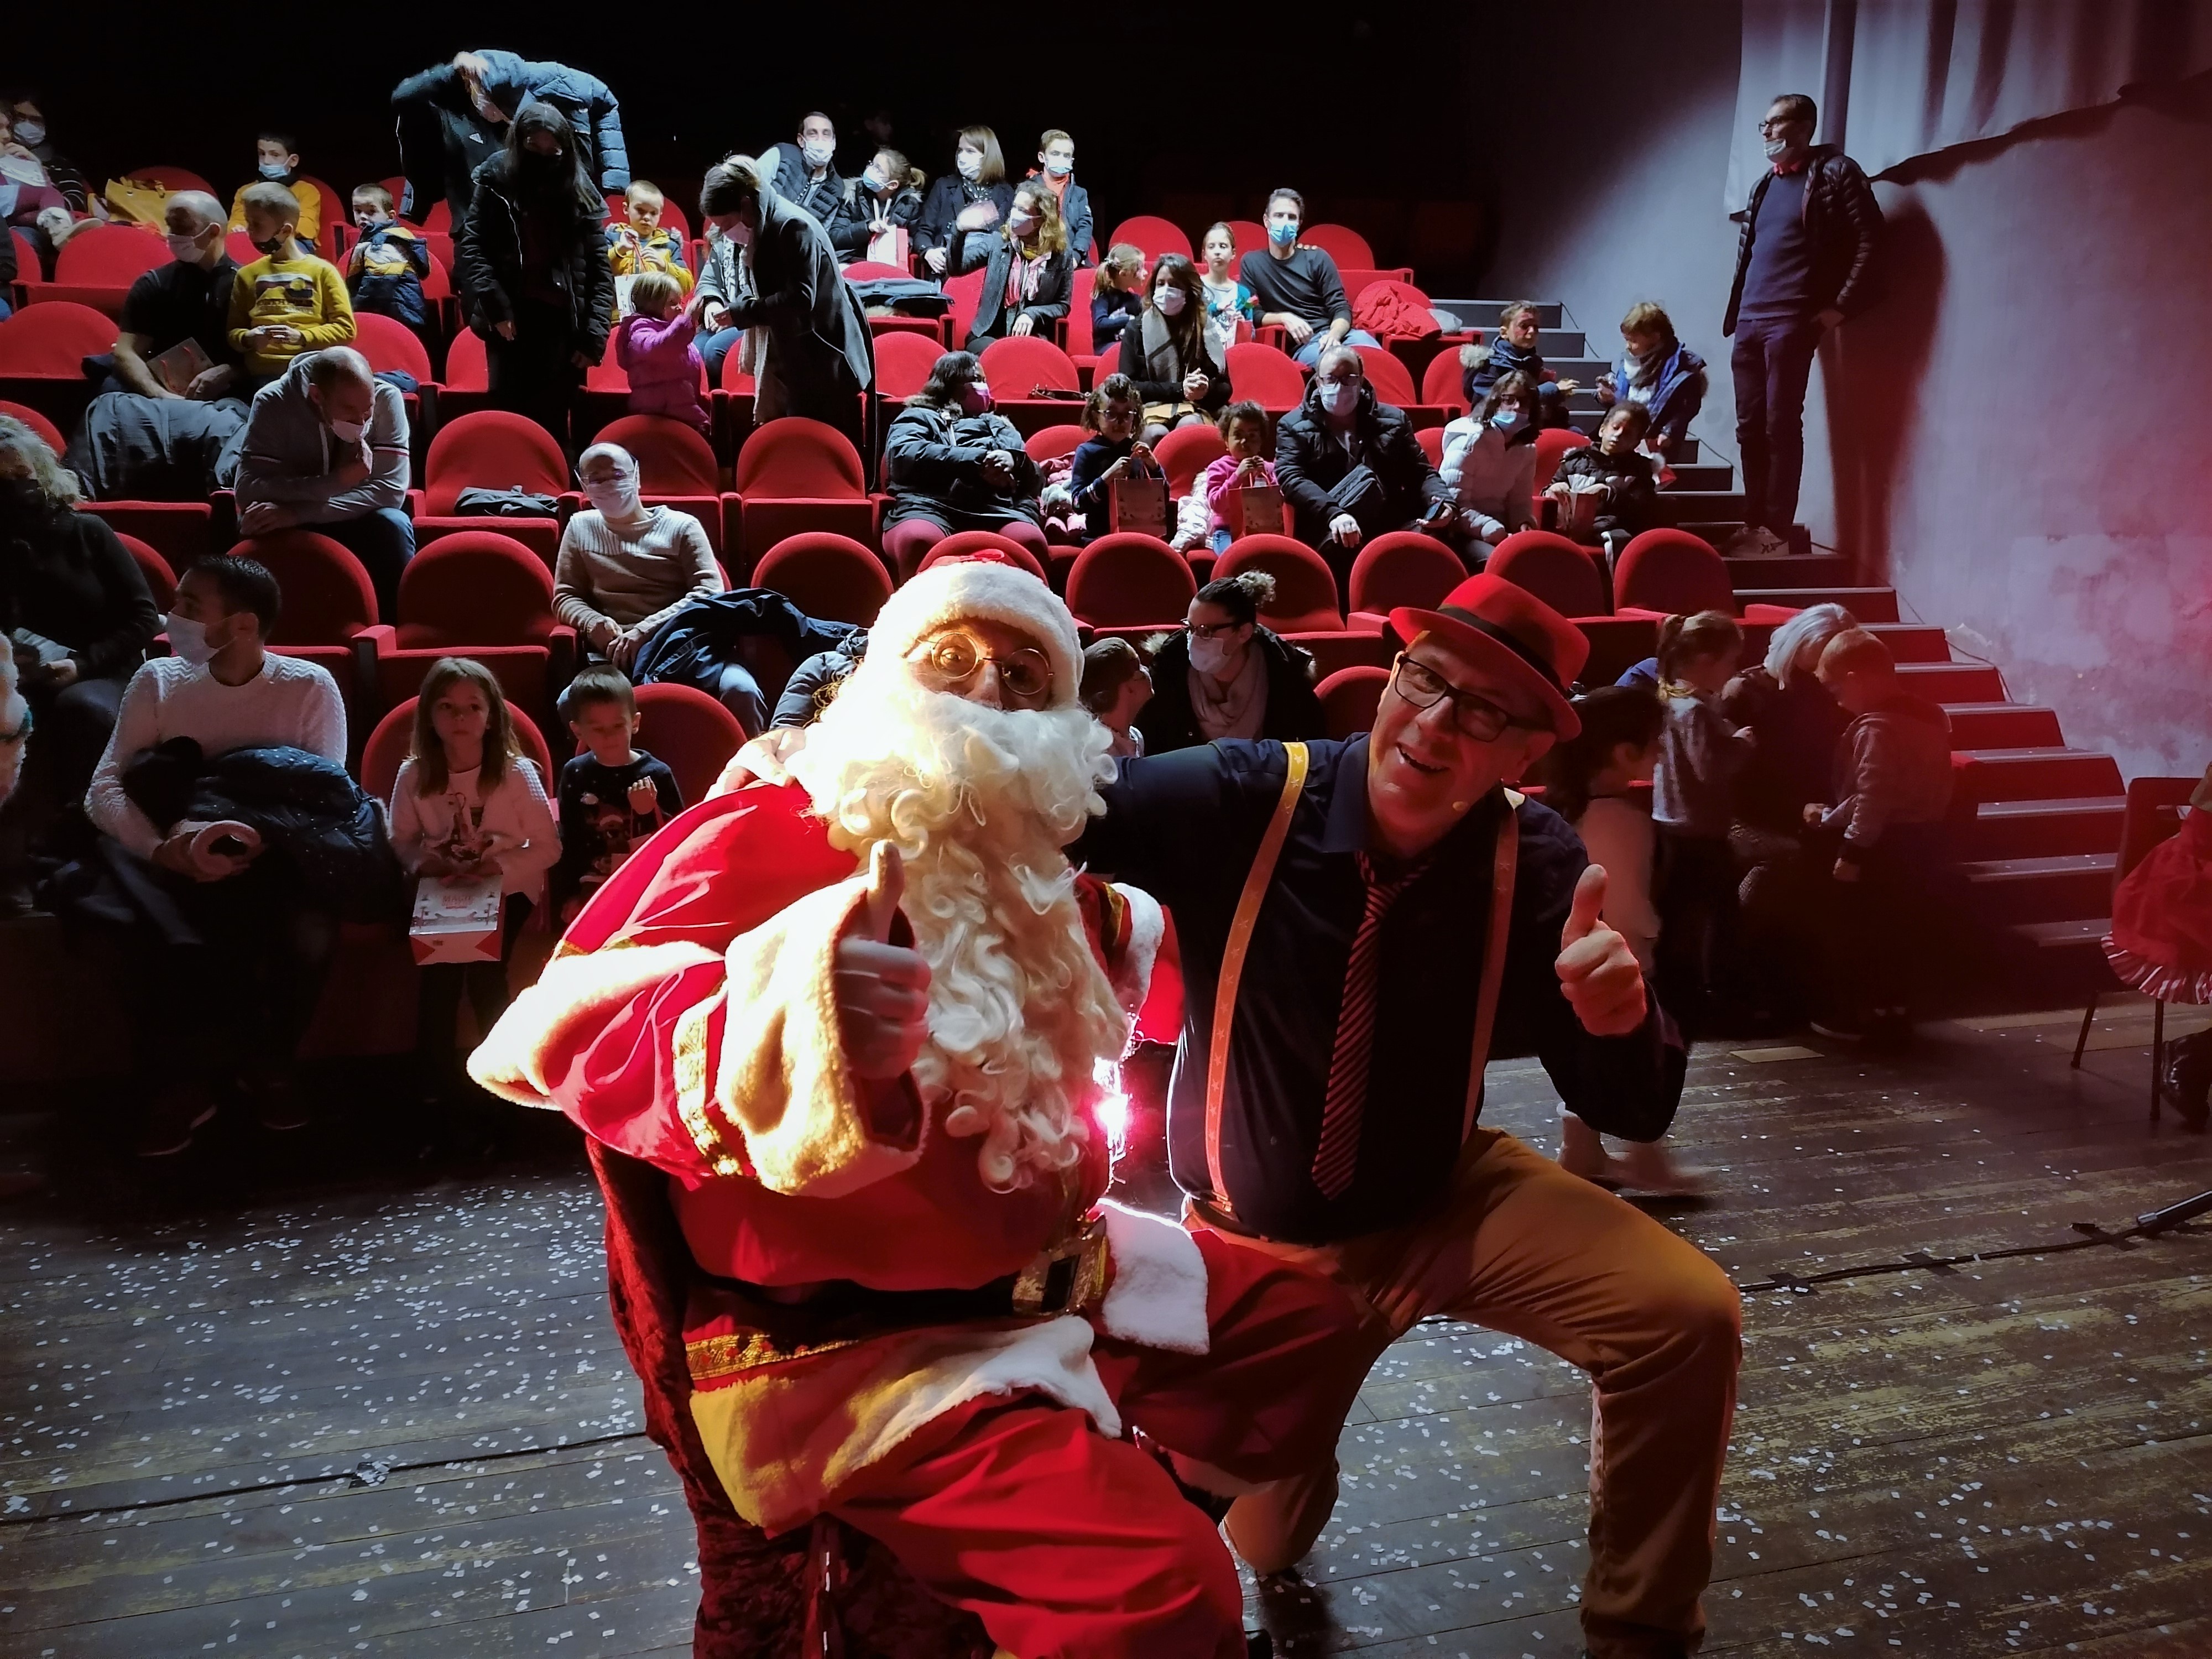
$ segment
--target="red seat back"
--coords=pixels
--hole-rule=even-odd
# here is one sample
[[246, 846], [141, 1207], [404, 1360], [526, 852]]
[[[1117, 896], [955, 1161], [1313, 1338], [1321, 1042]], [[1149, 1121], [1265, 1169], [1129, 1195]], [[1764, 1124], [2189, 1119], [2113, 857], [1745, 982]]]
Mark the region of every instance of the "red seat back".
[[176, 591], [176, 578], [163, 556], [151, 546], [135, 537], [118, 532], [118, 538], [132, 556], [144, 579], [157, 611], [166, 613], [172, 608]]
[[556, 626], [553, 579], [541, 557], [513, 538], [491, 531], [464, 531], [444, 536], [425, 546], [404, 566], [398, 587], [398, 645], [404, 650], [463, 650], [471, 646], [544, 645]]
[[1431, 468], [1440, 468], [1445, 444], [1445, 428], [1438, 426], [1418, 428], [1414, 435]]
[[[874, 340], [877, 389], [882, 398], [895, 403], [920, 392], [945, 350], [941, 342], [929, 336], [904, 332], [880, 335]], [[738, 355], [733, 350], [725, 362], [735, 361]]]
[[1272, 413], [1284, 413], [1298, 406], [1305, 393], [1304, 376], [1296, 362], [1275, 347], [1257, 342], [1241, 342], [1227, 347], [1225, 365], [1237, 400], [1255, 400]]
[[1119, 372], [1119, 341], [1108, 344], [1097, 356], [1092, 372], [1092, 385], [1096, 386], [1105, 380]]
[[787, 538], [768, 551], [750, 574], [750, 585], [781, 592], [810, 617], [871, 626], [882, 604], [891, 595], [892, 583], [882, 559], [864, 544], [850, 538], [830, 532], [809, 532]]
[[848, 281], [855, 283], [875, 280], [909, 280], [912, 273], [902, 267], [862, 260], [843, 266], [840, 274]]
[[233, 555], [253, 558], [266, 567], [276, 579], [281, 595], [280, 615], [269, 642], [278, 647], [343, 645], [377, 621], [376, 599], [369, 575], [349, 550], [331, 538], [307, 530], [291, 529], [241, 541], [228, 550]]
[[[419, 699], [411, 696], [393, 706], [377, 723], [364, 744], [358, 773], [363, 791], [389, 803], [400, 765], [410, 756], [412, 744], [412, 726]], [[546, 739], [533, 720], [510, 700], [508, 705], [519, 750], [538, 768], [541, 781], [550, 796], [554, 793], [556, 779]]]
[[1227, 453], [1226, 447], [1217, 428], [1211, 424], [1178, 427], [1166, 434], [1154, 451], [1169, 479], [1170, 497], [1188, 495], [1195, 486], [1199, 477], [1212, 462]]
[[1534, 457], [1533, 476], [1533, 492], [1539, 495], [1552, 483], [1565, 454], [1571, 450], [1587, 446], [1590, 441], [1587, 436], [1570, 428], [1550, 428], [1540, 431], [1534, 440]]
[[356, 336], [353, 344], [368, 362], [373, 372], [398, 371], [412, 376], [419, 384], [430, 384], [435, 380], [428, 352], [417, 335], [394, 318], [373, 313], [356, 313]]
[[978, 270], [945, 281], [941, 284], [948, 299], [952, 341], [963, 346], [973, 329], [975, 317], [980, 306], [983, 283], [988, 270]]
[[1080, 426], [1073, 424], [1059, 424], [1043, 428], [1025, 439], [1024, 447], [1030, 459], [1041, 465], [1049, 460], [1071, 455], [1088, 436]]
[[1133, 244], [1144, 251], [1148, 266], [1164, 254], [1176, 253], [1189, 258], [1194, 253], [1189, 237], [1177, 226], [1164, 217], [1139, 215], [1119, 223], [1103, 246], [1123, 242]]
[[1261, 620], [1274, 631], [1284, 634], [1343, 629], [1346, 624], [1338, 606], [1335, 577], [1328, 564], [1316, 551], [1286, 536], [1263, 533], [1246, 536], [1233, 543], [1213, 568], [1213, 580], [1231, 577], [1248, 568], [1261, 568], [1275, 578], [1276, 593], [1268, 605], [1261, 609]]
[[0, 323], [0, 377], [83, 380], [82, 357], [110, 352], [117, 337], [117, 320], [96, 308], [65, 301], [52, 301], [25, 307]]
[[484, 341], [472, 331], [464, 328], [455, 335], [447, 348], [445, 377], [441, 384], [449, 390], [481, 393], [489, 392], [488, 360]]
[[1173, 627], [1182, 624], [1197, 587], [1188, 562], [1163, 541], [1148, 535], [1117, 532], [1090, 543], [1077, 556], [1068, 574], [1066, 592], [1068, 609], [1078, 619], [1098, 628]]
[[1591, 554], [1565, 537], [1539, 530], [1525, 530], [1507, 537], [1498, 544], [1486, 566], [1486, 573], [1510, 582], [1537, 596], [1564, 617], [1574, 618], [1607, 615], [1603, 576]]
[[718, 776], [744, 742], [744, 733], [736, 717], [716, 699], [690, 686], [672, 684], [653, 684], [637, 686], [635, 698], [641, 723], [635, 744], [666, 763], [675, 775], [683, 800], [690, 805], [704, 799]]
[[1614, 573], [1615, 603], [1619, 607], [1646, 610], [1668, 614], [1687, 614], [1712, 609], [1734, 617], [1739, 610], [1725, 562], [1710, 544], [1689, 532], [1671, 528], [1656, 528], [1633, 537], [1620, 555]]
[[1437, 539], [1417, 532], [1390, 532], [1367, 541], [1360, 549], [1351, 568], [1348, 584], [1351, 611], [1381, 614], [1402, 605], [1433, 609], [1468, 575], [1466, 567], [1456, 553]]
[[864, 499], [866, 492], [860, 455], [849, 438], [825, 422], [794, 416], [773, 420], [752, 431], [740, 449], [736, 464], [735, 488], [741, 495], [775, 499]]
[[1345, 739], [1372, 730], [1379, 700], [1390, 678], [1390, 670], [1370, 665], [1358, 665], [1338, 670], [1324, 678], [1315, 689], [1322, 707], [1327, 736], [1333, 739]]
[[79, 232], [61, 247], [55, 265], [58, 283], [127, 289], [141, 274], [170, 262], [171, 257], [163, 236], [137, 225], [111, 225]]
[[2130, 780], [2126, 787], [2121, 842], [2114, 872], [2115, 888], [2130, 875], [2152, 849], [2179, 833], [2181, 827], [2180, 809], [2187, 805], [2202, 777], [2144, 775]]
[[1468, 413], [1468, 407], [1463, 390], [1465, 371], [1459, 361], [1458, 349], [1449, 345], [1431, 360], [1423, 373], [1419, 401], [1424, 404], [1446, 407], [1456, 415]]
[[213, 512], [207, 502], [105, 501], [80, 503], [80, 509], [98, 514], [119, 533], [135, 537], [159, 552], [173, 574], [179, 575], [194, 559], [219, 550], [213, 542]]
[[447, 265], [434, 253], [426, 253], [428, 268], [422, 279], [422, 294], [426, 301], [435, 302], [453, 298], [455, 294]]
[[220, 197], [210, 183], [196, 173], [184, 167], [161, 165], [131, 169], [118, 176], [127, 180], [142, 181], [158, 185], [170, 193], [193, 191]]
[[619, 417], [599, 430], [593, 442], [619, 446], [638, 460], [641, 494], [659, 496], [715, 496], [720, 491], [719, 467], [710, 442], [695, 427], [665, 416], [633, 415]]
[[1030, 550], [1020, 544], [990, 531], [960, 531], [936, 544], [917, 568], [924, 570], [946, 559], [971, 556], [988, 550], [1003, 554], [1006, 559], [1046, 580], [1046, 571]]
[[1367, 240], [1361, 234], [1347, 226], [1331, 222], [1324, 222], [1301, 228], [1298, 242], [1322, 249], [1341, 269], [1376, 270], [1377, 262]]
[[470, 487], [520, 490], [557, 496], [571, 488], [568, 466], [559, 444], [544, 428], [524, 416], [503, 410], [478, 410], [443, 423], [432, 439], [425, 461], [424, 512], [434, 516], [449, 515], [461, 490]]
[[[1091, 303], [1095, 294], [1096, 268], [1087, 264], [1073, 272], [1066, 331], [1066, 349], [1071, 356], [1079, 359], [1092, 356], [1097, 349], [1092, 325]], [[1099, 377], [1094, 373], [1093, 384]]]
[[1066, 391], [1080, 390], [1080, 377], [1073, 360], [1049, 340], [1030, 336], [993, 340], [981, 354], [981, 362], [997, 402], [1027, 398], [1036, 386]]
[[1364, 371], [1373, 386], [1377, 399], [1385, 404], [1401, 408], [1419, 402], [1410, 372], [1399, 359], [1383, 347], [1360, 345], [1354, 348], [1362, 361]]
[[46, 416], [30, 407], [0, 399], [0, 416], [15, 419], [27, 426], [58, 459], [66, 448], [66, 439]]
[[1232, 235], [1234, 249], [1239, 259], [1245, 254], [1266, 249], [1268, 240], [1264, 224], [1259, 222], [1237, 219], [1225, 221]]

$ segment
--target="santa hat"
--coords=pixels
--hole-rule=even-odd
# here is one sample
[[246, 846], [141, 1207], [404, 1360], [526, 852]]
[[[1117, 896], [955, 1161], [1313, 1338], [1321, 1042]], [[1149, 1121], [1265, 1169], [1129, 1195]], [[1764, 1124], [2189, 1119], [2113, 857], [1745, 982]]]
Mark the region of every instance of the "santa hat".
[[1054, 676], [1049, 707], [1070, 708], [1078, 702], [1082, 672], [1082, 651], [1074, 620], [1065, 604], [1042, 580], [1021, 567], [1000, 557], [984, 556], [945, 559], [919, 572], [885, 601], [869, 632], [868, 660], [903, 661], [915, 647], [938, 629], [959, 621], [990, 620], [1016, 628], [1034, 638], [1045, 652]]

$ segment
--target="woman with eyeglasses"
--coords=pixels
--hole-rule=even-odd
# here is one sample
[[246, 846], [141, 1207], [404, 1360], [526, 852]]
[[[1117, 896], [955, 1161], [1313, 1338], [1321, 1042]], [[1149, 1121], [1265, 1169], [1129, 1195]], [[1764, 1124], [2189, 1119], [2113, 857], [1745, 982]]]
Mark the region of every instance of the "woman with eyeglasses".
[[1134, 721], [1147, 756], [1224, 738], [1296, 740], [1325, 736], [1326, 722], [1312, 684], [1313, 665], [1310, 654], [1285, 641], [1259, 622], [1259, 611], [1274, 597], [1275, 580], [1255, 568], [1206, 584], [1190, 603], [1184, 629], [1154, 643], [1152, 672], [1156, 691]]
[[1042, 476], [1012, 423], [992, 410], [992, 395], [978, 358], [969, 352], [956, 351], [940, 356], [923, 389], [909, 398], [888, 428], [884, 457], [891, 499], [884, 514], [883, 549], [902, 580], [914, 574], [935, 544], [959, 530], [995, 532], [1026, 547], [1043, 567], [1049, 558], [1039, 498]]

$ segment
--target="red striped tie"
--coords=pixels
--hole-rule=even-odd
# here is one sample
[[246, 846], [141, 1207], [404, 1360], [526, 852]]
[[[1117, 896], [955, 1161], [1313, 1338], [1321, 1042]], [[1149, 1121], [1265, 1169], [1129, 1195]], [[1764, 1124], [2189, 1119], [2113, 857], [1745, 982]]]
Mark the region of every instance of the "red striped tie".
[[1355, 1170], [1379, 994], [1379, 956], [1382, 921], [1395, 897], [1420, 873], [1421, 866], [1407, 871], [1388, 883], [1377, 884], [1371, 860], [1364, 853], [1358, 854], [1358, 868], [1366, 890], [1364, 910], [1350, 952], [1328, 1084], [1321, 1133], [1310, 1171], [1316, 1185], [1329, 1199], [1339, 1197], [1350, 1185]]

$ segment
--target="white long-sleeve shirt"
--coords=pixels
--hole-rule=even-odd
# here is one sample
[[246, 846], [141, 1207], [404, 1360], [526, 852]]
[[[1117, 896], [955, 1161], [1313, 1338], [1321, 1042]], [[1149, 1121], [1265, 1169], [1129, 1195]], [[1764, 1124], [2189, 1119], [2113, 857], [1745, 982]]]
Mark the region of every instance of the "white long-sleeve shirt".
[[125, 795], [122, 773], [140, 752], [173, 738], [192, 738], [209, 758], [245, 747], [292, 746], [344, 764], [348, 740], [343, 700], [332, 676], [318, 665], [270, 652], [255, 678], [234, 687], [216, 680], [207, 669], [172, 656], [152, 659], [137, 669], [124, 694], [117, 721], [87, 793], [85, 808], [95, 826], [140, 855], [150, 858], [163, 841], [162, 832]]
[[407, 869], [415, 872], [430, 853], [443, 853], [459, 842], [490, 841], [498, 848], [502, 892], [544, 902], [546, 874], [562, 851], [558, 827], [533, 761], [516, 756], [487, 796], [480, 787], [480, 769], [449, 771], [446, 791], [425, 796], [417, 787], [414, 759], [404, 763], [397, 777], [390, 806], [392, 844]]

